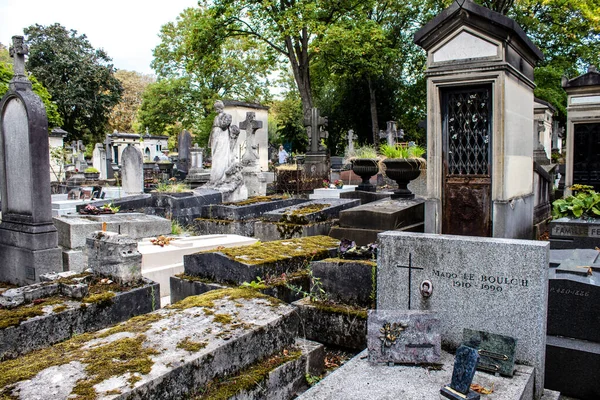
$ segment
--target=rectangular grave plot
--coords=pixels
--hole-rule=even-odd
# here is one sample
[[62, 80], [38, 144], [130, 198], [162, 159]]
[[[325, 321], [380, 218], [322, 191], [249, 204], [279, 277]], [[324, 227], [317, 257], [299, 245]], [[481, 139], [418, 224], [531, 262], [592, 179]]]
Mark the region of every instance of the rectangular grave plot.
[[339, 212], [360, 205], [360, 201], [356, 199], [322, 199], [320, 200], [313, 200], [308, 202], [293, 206], [274, 210], [263, 215], [263, 219], [273, 222], [285, 222], [297, 224], [305, 224], [323, 221], [329, 219], [334, 219], [339, 217]]
[[286, 199], [276, 199], [269, 201], [256, 202], [245, 204], [245, 203], [253, 199], [251, 198], [244, 202], [239, 202], [239, 204], [214, 204], [203, 207], [202, 212], [202, 218], [233, 220], [245, 220], [259, 217], [263, 214], [277, 209], [291, 206], [306, 202], [308, 200], [302, 199], [296, 199], [292, 198]]

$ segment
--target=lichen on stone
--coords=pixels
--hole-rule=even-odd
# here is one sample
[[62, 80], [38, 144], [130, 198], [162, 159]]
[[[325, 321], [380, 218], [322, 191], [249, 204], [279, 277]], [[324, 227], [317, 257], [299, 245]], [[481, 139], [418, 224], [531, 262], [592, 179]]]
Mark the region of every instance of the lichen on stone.
[[237, 202], [230, 202], [222, 203], [222, 205], [227, 206], [243, 206], [260, 203], [265, 203], [285, 199], [286, 197], [279, 195], [274, 195], [272, 196], [258, 196], [250, 197], [245, 200]]
[[102, 307], [107, 306], [113, 304], [113, 298], [115, 297], [115, 293], [110, 291], [95, 294], [91, 294], [82, 299], [82, 303], [95, 304]]
[[332, 258], [328, 258], [326, 259], [320, 260], [324, 262], [339, 263], [353, 263], [364, 264], [371, 267], [377, 265], [376, 261], [371, 260], [357, 259]]

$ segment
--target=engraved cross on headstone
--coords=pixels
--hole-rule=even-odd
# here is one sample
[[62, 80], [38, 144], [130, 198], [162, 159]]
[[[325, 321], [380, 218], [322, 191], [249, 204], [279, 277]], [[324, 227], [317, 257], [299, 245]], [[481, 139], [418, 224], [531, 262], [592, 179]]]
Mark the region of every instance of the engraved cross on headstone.
[[256, 142], [255, 134], [257, 130], [263, 128], [263, 122], [255, 120], [255, 112], [247, 112], [245, 121], [240, 122], [239, 128], [246, 131], [246, 150], [244, 156], [242, 157], [243, 161], [250, 162], [257, 160], [259, 156], [257, 147]]
[[24, 36], [12, 36], [13, 45], [9, 48], [9, 53], [12, 58], [14, 58], [13, 67], [14, 76], [11, 80], [10, 84], [14, 87], [13, 90], [16, 90], [16, 87], [19, 86], [25, 85], [30, 88], [31, 84], [27, 78], [25, 71], [25, 57], [28, 53], [28, 46], [24, 42]]
[[412, 282], [412, 271], [415, 270], [423, 270], [423, 268], [421, 267], [416, 267], [412, 266], [412, 253], [409, 253], [409, 259], [408, 266], [400, 265], [396, 265], [397, 268], [403, 268], [408, 269], [408, 310], [412, 309], [411, 308], [411, 304]]
[[309, 151], [315, 153], [320, 150], [319, 146], [321, 138], [327, 138], [327, 132], [321, 133], [321, 126], [327, 127], [328, 123], [328, 118], [320, 116], [318, 108], [313, 107], [311, 111], [311, 115], [310, 119], [305, 119], [304, 122], [305, 127], [310, 127], [309, 144]]

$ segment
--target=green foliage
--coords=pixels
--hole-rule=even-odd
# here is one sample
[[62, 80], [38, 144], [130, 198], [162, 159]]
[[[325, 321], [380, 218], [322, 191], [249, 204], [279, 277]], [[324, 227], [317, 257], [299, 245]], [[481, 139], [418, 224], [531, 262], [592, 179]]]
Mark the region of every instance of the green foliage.
[[[50, 128], [62, 126], [63, 121], [57, 110], [57, 105], [53, 102], [49, 92], [33, 75], [29, 74], [29, 79], [32, 83], [32, 89], [41, 99], [45, 106], [49, 129]], [[9, 88], [9, 83], [13, 76], [12, 65], [11, 63], [1, 61], [6, 59], [8, 56], [8, 51], [3, 46], [0, 48], [0, 99], [5, 95]]]
[[62, 127], [70, 134], [67, 140], [82, 139], [85, 135], [100, 142], [104, 135], [109, 113], [115, 104], [119, 102], [122, 90], [121, 84], [114, 76], [114, 69], [107, 54], [101, 49], [95, 50], [84, 35], [78, 35], [76, 30], [69, 30], [57, 23], [46, 27], [36, 24], [24, 29], [30, 50], [27, 62], [27, 68], [48, 90], [56, 104], [63, 121]]
[[308, 144], [308, 140], [305, 129], [303, 125], [303, 114], [301, 100], [291, 91], [283, 100], [274, 101], [271, 105], [270, 112], [275, 120], [277, 125], [277, 133], [283, 143], [291, 143], [291, 151], [298, 151], [303, 152], [306, 148]]
[[574, 196], [570, 196], [564, 199], [559, 199], [553, 202], [552, 216], [555, 219], [563, 217], [588, 218], [600, 218], [600, 193], [597, 193], [589, 187], [581, 186], [570, 189], [574, 189], [579, 192]]
[[378, 159], [379, 155], [377, 151], [373, 145], [362, 145], [360, 146], [356, 146], [353, 151], [347, 151], [345, 158], [349, 160], [357, 158]]
[[256, 280], [251, 281], [250, 283], [246, 282], [243, 282], [241, 286], [243, 287], [250, 288], [257, 290], [265, 289], [266, 287], [266, 283], [260, 276], [256, 276]]
[[413, 146], [402, 146], [398, 144], [392, 146], [388, 144], [384, 144], [380, 146], [380, 151], [383, 156], [387, 158], [394, 159], [419, 158], [421, 158], [425, 152], [425, 149], [417, 145]]
[[98, 173], [101, 172], [97, 169], [93, 167], [89, 167], [84, 170], [84, 173]]

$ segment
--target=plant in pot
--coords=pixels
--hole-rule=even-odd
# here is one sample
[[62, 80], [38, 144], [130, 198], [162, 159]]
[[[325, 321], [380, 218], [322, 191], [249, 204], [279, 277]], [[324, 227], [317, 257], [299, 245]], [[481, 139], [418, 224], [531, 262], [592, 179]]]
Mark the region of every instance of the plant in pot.
[[93, 167], [89, 167], [84, 170], [84, 175], [86, 179], [94, 180], [99, 178], [100, 172], [99, 170]]
[[425, 149], [417, 145], [412, 146], [392, 145], [385, 144], [380, 147], [380, 152], [384, 158], [382, 162], [383, 166], [382, 169], [388, 177], [396, 181], [398, 188], [391, 197], [394, 198], [412, 199], [416, 196], [407, 188], [408, 183], [417, 178], [426, 164], [426, 160], [422, 157], [425, 153]]
[[348, 151], [346, 155], [346, 160], [352, 163], [352, 171], [357, 175], [361, 177], [362, 181], [358, 186], [357, 190], [367, 191], [372, 192], [376, 192], [376, 186], [370, 183], [370, 178], [379, 172], [379, 162], [380, 158], [373, 146], [369, 145], [355, 147], [352, 151]]

